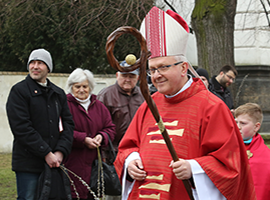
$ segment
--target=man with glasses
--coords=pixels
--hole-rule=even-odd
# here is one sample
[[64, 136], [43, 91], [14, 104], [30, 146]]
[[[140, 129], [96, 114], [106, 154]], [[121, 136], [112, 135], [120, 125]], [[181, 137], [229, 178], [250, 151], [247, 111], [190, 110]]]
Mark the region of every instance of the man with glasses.
[[217, 76], [213, 76], [210, 80], [210, 85], [209, 90], [212, 92], [226, 103], [226, 104], [232, 112], [233, 113], [234, 112], [234, 108], [233, 99], [230, 91], [228, 87], [234, 82], [237, 75], [238, 74], [235, 68], [229, 65], [226, 65], [221, 68], [219, 73]]
[[142, 24], [140, 30], [147, 42], [148, 48], [152, 54], [148, 61], [149, 70], [147, 72], [158, 91], [152, 95], [154, 101], [179, 159], [176, 163], [172, 159], [168, 149], [159, 129], [162, 128], [161, 123], [157, 123], [145, 102], [140, 106], [119, 145], [119, 151], [114, 165], [121, 180], [123, 189], [122, 198], [132, 200], [139, 199], [184, 200], [190, 199], [181, 180], [187, 180], [192, 190], [194, 199], [224, 200], [229, 199], [245, 199], [252, 200], [256, 199], [254, 187], [246, 153], [239, 130], [227, 106], [216, 96], [207, 90], [201, 79], [192, 77], [186, 73], [189, 68], [193, 71], [185, 55], [186, 44], [189, 30], [187, 24], [179, 15], [172, 11], [164, 12], [154, 6], [147, 15]]

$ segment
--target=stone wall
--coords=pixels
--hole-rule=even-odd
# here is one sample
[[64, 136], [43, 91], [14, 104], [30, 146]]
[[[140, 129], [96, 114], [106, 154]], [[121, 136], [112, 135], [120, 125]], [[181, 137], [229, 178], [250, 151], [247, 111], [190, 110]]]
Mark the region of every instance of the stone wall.
[[260, 132], [270, 132], [270, 100], [269, 102], [270, 96], [270, 66], [264, 65], [259, 65], [261, 66], [256, 65], [252, 66], [251, 65], [247, 66], [236, 66], [237, 72], [238, 70], [238, 75], [234, 84], [233, 91], [235, 102], [235, 108], [246, 103], [250, 102], [259, 104], [262, 108], [264, 117]]

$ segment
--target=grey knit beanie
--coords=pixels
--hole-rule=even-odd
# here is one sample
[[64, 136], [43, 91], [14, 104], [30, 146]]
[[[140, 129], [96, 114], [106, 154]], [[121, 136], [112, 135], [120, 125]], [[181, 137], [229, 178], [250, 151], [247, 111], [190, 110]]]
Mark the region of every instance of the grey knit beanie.
[[29, 70], [29, 64], [31, 61], [36, 60], [43, 61], [47, 66], [50, 72], [52, 72], [53, 69], [52, 58], [50, 54], [47, 50], [43, 49], [35, 49], [37, 50], [33, 50], [30, 55], [28, 61], [27, 66], [27, 70]]

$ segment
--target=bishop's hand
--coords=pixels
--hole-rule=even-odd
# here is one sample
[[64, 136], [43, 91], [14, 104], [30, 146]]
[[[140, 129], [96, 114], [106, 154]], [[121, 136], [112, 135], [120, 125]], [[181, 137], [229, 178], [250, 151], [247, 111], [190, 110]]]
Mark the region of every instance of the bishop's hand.
[[129, 163], [127, 168], [128, 174], [133, 180], [136, 180], [141, 181], [145, 179], [147, 174], [146, 175], [146, 171], [143, 170], [144, 168], [141, 160], [139, 159], [135, 159], [137, 160], [134, 160]]

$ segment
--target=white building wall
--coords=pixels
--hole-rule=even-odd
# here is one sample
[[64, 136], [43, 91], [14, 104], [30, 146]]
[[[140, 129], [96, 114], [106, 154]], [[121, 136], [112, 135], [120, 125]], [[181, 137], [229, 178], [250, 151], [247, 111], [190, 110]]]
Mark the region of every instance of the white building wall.
[[[237, 9], [235, 19], [235, 31], [234, 35], [235, 53], [235, 64], [239, 66], [240, 65], [269, 65], [270, 61], [270, 29], [261, 1], [258, 0], [237, 0]], [[185, 1], [181, 0], [173, 0], [169, 1], [180, 15], [185, 19], [191, 27], [191, 15], [195, 4], [195, 0], [189, 0]], [[197, 56], [196, 39], [194, 34], [191, 34], [189, 39], [187, 51], [187, 57], [193, 65], [198, 65]], [[161, 0], [157, 0], [156, 5], [160, 7], [164, 7], [163, 11], [164, 10], [171, 9]], [[266, 0], [262, 0], [265, 5], [267, 10], [270, 11], [270, 7]]]
[[[255, 0], [238, 0], [236, 16], [235, 17], [235, 32], [234, 36], [235, 48], [235, 64], [239, 66], [240, 65], [269, 65], [270, 61], [270, 42], [269, 44], [270, 36], [270, 29], [261, 1]], [[266, 0], [263, 0], [267, 9], [269, 10], [269, 5]]]

